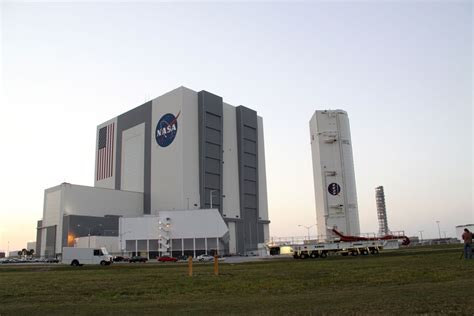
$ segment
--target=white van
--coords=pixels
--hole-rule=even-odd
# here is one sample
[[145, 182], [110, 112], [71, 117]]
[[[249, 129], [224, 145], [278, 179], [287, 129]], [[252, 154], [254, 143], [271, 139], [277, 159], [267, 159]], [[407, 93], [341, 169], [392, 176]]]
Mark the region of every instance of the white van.
[[82, 248], [68, 247], [64, 247], [62, 254], [62, 264], [69, 264], [73, 266], [81, 266], [84, 264], [91, 264], [110, 265], [113, 261], [112, 256], [108, 254], [107, 249], [103, 247], [98, 249], [90, 248]]

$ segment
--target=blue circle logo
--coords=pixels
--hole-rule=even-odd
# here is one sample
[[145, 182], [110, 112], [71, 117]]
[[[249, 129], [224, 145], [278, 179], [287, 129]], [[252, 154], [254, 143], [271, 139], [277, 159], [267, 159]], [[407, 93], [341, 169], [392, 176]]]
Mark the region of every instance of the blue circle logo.
[[328, 187], [328, 192], [332, 195], [338, 195], [340, 193], [341, 189], [341, 187], [336, 183], [331, 183]]
[[180, 112], [175, 116], [170, 113], [164, 114], [158, 122], [156, 127], [155, 134], [156, 141], [160, 147], [167, 147], [172, 143], [176, 136], [178, 129], [178, 125], [177, 120], [180, 114]]

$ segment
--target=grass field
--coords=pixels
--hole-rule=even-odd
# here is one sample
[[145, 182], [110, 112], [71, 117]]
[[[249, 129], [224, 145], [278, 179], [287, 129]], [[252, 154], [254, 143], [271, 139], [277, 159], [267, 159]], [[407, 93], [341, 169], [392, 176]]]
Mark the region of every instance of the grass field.
[[302, 260], [288, 259], [236, 264], [220, 264], [220, 276], [213, 276], [212, 264], [194, 264], [194, 277], [188, 277], [186, 264], [129, 264], [106, 267], [94, 266], [75, 268], [67, 266], [12, 266], [4, 265], [0, 267], [0, 315], [19, 315], [85, 314], [89, 315], [162, 314], [323, 314], [339, 315], [344, 314], [384, 315], [439, 314], [474, 315], [474, 260], [463, 260], [459, 258], [462, 251], [459, 245], [454, 248], [418, 248], [382, 253], [378, 256], [346, 257], [337, 256], [314, 260], [310, 259]]

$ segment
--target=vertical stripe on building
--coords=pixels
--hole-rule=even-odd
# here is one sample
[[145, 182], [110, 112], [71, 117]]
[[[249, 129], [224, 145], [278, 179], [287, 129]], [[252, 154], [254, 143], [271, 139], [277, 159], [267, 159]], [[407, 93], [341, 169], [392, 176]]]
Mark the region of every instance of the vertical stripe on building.
[[97, 164], [97, 170], [96, 179], [100, 180], [111, 177], [113, 174], [113, 165], [114, 135], [115, 123], [112, 123], [99, 129], [99, 135], [98, 143]]

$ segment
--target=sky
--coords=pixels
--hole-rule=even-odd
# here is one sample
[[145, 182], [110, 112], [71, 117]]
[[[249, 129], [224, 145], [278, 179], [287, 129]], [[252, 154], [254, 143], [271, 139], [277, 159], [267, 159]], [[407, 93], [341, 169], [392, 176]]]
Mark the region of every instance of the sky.
[[[384, 185], [389, 228], [426, 238], [438, 237], [437, 220], [442, 235], [455, 236], [455, 225], [474, 223], [473, 180], [473, 6], [472, 1], [414, 1], [258, 2], [181, 2], [177, 3], [47, 2], [2, 1], [0, 5], [0, 70], [1, 199], [0, 208], [0, 250], [25, 248], [27, 241], [36, 239], [36, 221], [42, 218], [44, 190], [64, 182], [93, 186], [96, 125], [180, 86], [185, 86], [196, 91], [205, 90], [222, 96], [228, 104], [249, 106], [264, 118], [264, 128], [270, 232], [273, 237], [306, 235], [307, 230], [299, 225], [314, 226], [316, 219], [309, 127], [309, 121], [315, 110], [345, 109], [350, 118], [361, 232], [378, 232], [374, 187]], [[310, 227], [311, 236], [316, 234], [316, 227]]]

